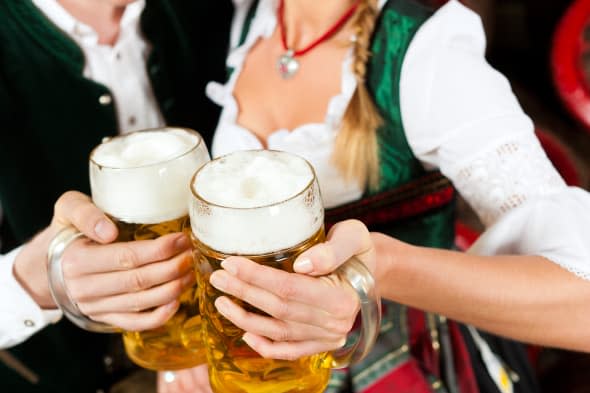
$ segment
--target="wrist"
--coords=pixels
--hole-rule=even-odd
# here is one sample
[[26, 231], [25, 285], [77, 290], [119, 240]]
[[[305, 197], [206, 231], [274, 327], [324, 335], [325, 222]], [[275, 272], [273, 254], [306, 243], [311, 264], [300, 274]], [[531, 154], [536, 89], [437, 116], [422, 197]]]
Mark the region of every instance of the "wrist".
[[49, 227], [36, 236], [29, 242], [25, 244], [21, 250], [17, 255], [13, 267], [13, 275], [19, 284], [42, 309], [55, 309], [56, 307], [50, 292], [47, 276], [47, 249], [52, 237], [53, 231]]
[[418, 261], [421, 250], [420, 248], [398, 240], [385, 234], [372, 232], [371, 236], [376, 252], [376, 269], [374, 276], [381, 296], [386, 299], [396, 301], [400, 301], [400, 299], [407, 290], [408, 285], [412, 286], [411, 282], [415, 281], [415, 268]]

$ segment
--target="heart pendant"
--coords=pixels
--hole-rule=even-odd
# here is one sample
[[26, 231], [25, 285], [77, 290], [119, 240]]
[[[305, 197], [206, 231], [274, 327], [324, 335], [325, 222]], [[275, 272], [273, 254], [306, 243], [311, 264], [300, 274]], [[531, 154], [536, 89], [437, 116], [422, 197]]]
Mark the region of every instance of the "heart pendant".
[[299, 67], [299, 63], [293, 56], [293, 51], [289, 49], [286, 53], [280, 56], [277, 62], [277, 68], [280, 74], [283, 79], [290, 79], [298, 71]]

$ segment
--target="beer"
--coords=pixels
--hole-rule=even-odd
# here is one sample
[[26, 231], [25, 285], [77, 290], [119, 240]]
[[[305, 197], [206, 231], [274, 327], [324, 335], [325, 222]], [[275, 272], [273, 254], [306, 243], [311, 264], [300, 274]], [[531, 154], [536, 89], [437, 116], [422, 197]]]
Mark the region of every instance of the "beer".
[[[329, 368], [322, 365], [326, 358], [326, 353], [291, 361], [264, 359], [251, 349], [241, 338], [244, 332], [218, 313], [214, 305], [215, 298], [224, 294], [208, 284], [210, 273], [221, 268], [220, 263], [230, 255], [217, 252], [194, 239], [195, 247], [198, 251], [200, 260], [197, 262], [201, 269], [198, 275], [202, 298], [201, 303], [204, 328], [207, 332], [206, 342], [209, 352], [209, 360], [212, 372], [210, 378], [214, 392], [251, 392], [255, 393], [270, 392], [321, 392], [325, 388], [329, 375]], [[324, 239], [323, 228], [309, 240], [286, 250], [264, 255], [244, 255], [253, 261], [287, 271], [292, 271], [293, 260], [303, 251]], [[236, 298], [231, 299], [249, 311], [257, 312], [254, 308]]]
[[[194, 171], [210, 159], [200, 136], [193, 131], [173, 128], [137, 132], [107, 140], [97, 147], [91, 154], [90, 174], [93, 202], [114, 220], [119, 230], [118, 241], [149, 240], [169, 233], [188, 232], [190, 227], [188, 214], [189, 180]], [[156, 370], [170, 370], [191, 367], [206, 362], [200, 332], [201, 319], [198, 307], [197, 285], [184, 291], [179, 300], [180, 307], [173, 317], [162, 327], [142, 332], [123, 332], [123, 340], [127, 354], [135, 363], [143, 367]]]
[[[291, 361], [265, 359], [252, 350], [242, 339], [244, 332], [218, 313], [214, 305], [215, 298], [223, 294], [209, 284], [209, 275], [220, 267], [220, 263], [230, 255], [242, 255], [256, 262], [291, 272], [294, 260], [302, 252], [324, 239], [323, 210], [317, 182], [312, 168], [305, 160], [290, 154], [272, 151], [243, 151], [224, 156], [205, 165], [196, 173], [192, 183], [193, 198], [190, 209], [204, 338], [208, 361], [211, 386], [215, 393], [284, 393], [288, 392], [315, 393], [325, 390], [329, 377], [329, 354], [320, 354]], [[235, 298], [233, 300], [252, 312], [261, 312]]]

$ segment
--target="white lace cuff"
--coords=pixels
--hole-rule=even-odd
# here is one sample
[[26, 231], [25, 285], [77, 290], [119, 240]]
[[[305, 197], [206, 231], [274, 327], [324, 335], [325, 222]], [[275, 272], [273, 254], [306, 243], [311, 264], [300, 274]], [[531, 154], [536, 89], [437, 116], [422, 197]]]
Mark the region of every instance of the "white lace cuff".
[[461, 194], [477, 213], [486, 227], [490, 226], [500, 217], [511, 210], [522, 205], [529, 200], [551, 194], [563, 189], [565, 184], [549, 160], [537, 140], [531, 135], [521, 134], [519, 138], [510, 139], [499, 143], [486, 150], [480, 151], [478, 156], [468, 163], [458, 168], [448, 168], [448, 174]]
[[590, 221], [590, 195], [587, 191], [573, 187], [564, 187], [559, 191], [548, 195], [532, 198], [518, 208], [512, 210], [497, 220], [495, 224], [487, 229], [468, 252], [480, 255], [537, 255], [542, 256], [584, 279], [590, 280], [590, 242], [588, 237]]

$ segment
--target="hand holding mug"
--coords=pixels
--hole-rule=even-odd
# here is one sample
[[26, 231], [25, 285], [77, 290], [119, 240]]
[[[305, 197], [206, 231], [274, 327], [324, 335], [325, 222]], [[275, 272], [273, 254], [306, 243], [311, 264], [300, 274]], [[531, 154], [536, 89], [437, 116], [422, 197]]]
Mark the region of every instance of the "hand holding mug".
[[216, 307], [222, 315], [246, 332], [243, 337], [244, 341], [265, 358], [293, 360], [305, 356], [335, 350], [343, 346], [359, 311], [359, 300], [357, 294], [346, 283], [329, 274], [354, 256], [371, 271], [375, 271], [375, 253], [369, 233], [365, 226], [359, 221], [350, 220], [334, 225], [328, 234], [325, 242], [314, 245], [295, 260], [293, 270], [307, 275], [291, 273], [265, 266], [240, 257], [231, 257], [222, 262], [223, 270], [216, 270], [210, 277], [211, 284], [219, 290], [242, 300], [267, 314], [266, 316], [246, 310], [226, 296], [219, 297], [215, 302]]

